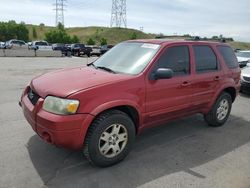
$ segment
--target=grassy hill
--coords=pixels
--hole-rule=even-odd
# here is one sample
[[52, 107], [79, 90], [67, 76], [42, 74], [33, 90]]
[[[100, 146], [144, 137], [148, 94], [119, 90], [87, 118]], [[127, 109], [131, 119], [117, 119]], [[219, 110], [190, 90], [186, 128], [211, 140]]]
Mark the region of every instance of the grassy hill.
[[[75, 35], [79, 37], [81, 42], [86, 43], [86, 41], [90, 38], [91, 38], [98, 42], [101, 38], [103, 38], [107, 39], [108, 43], [111, 44], [115, 44], [122, 41], [128, 40], [132, 38], [132, 36], [136, 36], [137, 39], [146, 39], [155, 38], [156, 34], [148, 34], [134, 29], [116, 28], [98, 27], [95, 26], [91, 27], [80, 27], [66, 28], [67, 33], [72, 36]], [[45, 33], [52, 29], [56, 29], [54, 27], [46, 26], [30, 25], [26, 25], [29, 30], [29, 36], [30, 40], [36, 40], [38, 39], [41, 40], [45, 38]], [[231, 42], [229, 43], [233, 48], [238, 49], [250, 49], [250, 43], [240, 42]], [[37, 35], [37, 39], [35, 39], [34, 39], [32, 30], [33, 26], [36, 30]]]
[[[152, 34], [147, 34], [140, 31], [134, 29], [118, 28], [97, 27], [74, 27], [72, 28], [66, 28], [66, 32], [71, 36], [75, 35], [79, 37], [81, 42], [86, 43], [86, 41], [90, 38], [98, 42], [102, 38], [108, 39], [107, 40], [109, 44], [115, 44], [119, 42], [131, 39], [133, 35], [137, 37], [138, 39], [147, 38], [145, 39], [153, 38], [156, 36]], [[45, 33], [52, 29], [54, 29], [54, 27], [42, 26], [44, 27], [33, 25], [27, 25], [27, 27], [29, 31], [29, 37], [31, 40], [35, 40], [32, 33], [33, 33], [32, 30], [33, 26], [36, 30], [37, 34], [37, 39], [44, 39], [45, 37]]]

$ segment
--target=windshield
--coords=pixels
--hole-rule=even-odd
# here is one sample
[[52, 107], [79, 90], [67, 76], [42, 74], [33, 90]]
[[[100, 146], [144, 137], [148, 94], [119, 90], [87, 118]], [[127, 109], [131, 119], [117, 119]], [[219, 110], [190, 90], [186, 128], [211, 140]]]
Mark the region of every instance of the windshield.
[[239, 52], [235, 54], [238, 56], [236, 57], [239, 57], [250, 58], [250, 52]]
[[47, 46], [48, 45], [47, 42], [36, 42], [35, 45], [40, 46]]
[[154, 56], [156, 54], [160, 47], [160, 45], [147, 43], [125, 42], [119, 44], [106, 53], [101, 57], [94, 62], [95, 67], [105, 67], [110, 69], [115, 72], [129, 74], [134, 74], [132, 75], [138, 74], [143, 71], [143, 70]]

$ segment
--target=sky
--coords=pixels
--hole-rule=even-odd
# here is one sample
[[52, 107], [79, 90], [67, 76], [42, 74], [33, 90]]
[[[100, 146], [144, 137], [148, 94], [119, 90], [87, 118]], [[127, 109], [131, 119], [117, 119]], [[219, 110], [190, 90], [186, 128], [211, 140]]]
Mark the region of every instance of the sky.
[[[209, 37], [222, 34], [227, 37], [233, 37], [236, 41], [250, 42], [250, 0], [244, 0], [170, 0], [127, 0], [127, 24], [129, 28], [140, 29], [142, 26], [145, 33], [162, 33], [166, 35], [181, 34], [190, 34], [196, 36]], [[56, 0], [0, 0], [0, 21], [16, 20], [18, 22], [24, 21], [25, 23], [32, 24], [38, 24], [43, 23], [46, 25], [55, 25], [55, 11], [53, 11], [53, 5]], [[67, 5], [65, 13], [65, 26], [69, 27], [102, 26], [110, 27], [110, 23], [112, 0], [67, 0]]]

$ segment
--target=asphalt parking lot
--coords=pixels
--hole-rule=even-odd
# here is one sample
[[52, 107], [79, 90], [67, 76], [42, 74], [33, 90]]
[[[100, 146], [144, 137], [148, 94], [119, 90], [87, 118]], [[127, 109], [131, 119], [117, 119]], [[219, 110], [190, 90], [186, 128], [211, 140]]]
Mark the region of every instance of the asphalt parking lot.
[[103, 169], [91, 166], [83, 157], [81, 151], [70, 151], [50, 145], [41, 140], [33, 131], [24, 118], [18, 103], [22, 90], [34, 76], [56, 69], [83, 65], [94, 60], [93, 58], [0, 58], [0, 128], [0, 188], [15, 187], [19, 188], [70, 187], [91, 187], [95, 188], [102, 187], [112, 188], [122, 187], [126, 188], [131, 187], [149, 188], [154, 187], [197, 187], [250, 188], [250, 96], [241, 94], [234, 103], [230, 119], [225, 126], [218, 128], [211, 128], [206, 125], [201, 115], [197, 115], [177, 120], [147, 131], [138, 137], [131, 153], [123, 162], [115, 166]]

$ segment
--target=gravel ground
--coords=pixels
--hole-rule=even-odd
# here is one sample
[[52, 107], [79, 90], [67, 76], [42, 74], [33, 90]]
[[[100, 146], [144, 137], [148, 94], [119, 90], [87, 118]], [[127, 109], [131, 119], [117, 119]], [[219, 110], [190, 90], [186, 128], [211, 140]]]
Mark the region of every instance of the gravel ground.
[[18, 103], [22, 90], [34, 76], [56, 69], [83, 65], [94, 60], [93, 58], [0, 58], [0, 128], [0, 188], [6, 188], [15, 187], [19, 188], [70, 187], [88, 187], [95, 188], [102, 187], [113, 188], [122, 187], [126, 188], [133, 187], [149, 188], [154, 187], [186, 187], [250, 188], [250, 96], [241, 94], [234, 103], [231, 116], [225, 126], [218, 128], [211, 128], [206, 125], [201, 115], [194, 116], [176, 120], [162, 126], [145, 131], [142, 135], [138, 136], [134, 148], [128, 157], [121, 163], [115, 166], [103, 169], [91, 166], [83, 157], [81, 151], [73, 151], [57, 148], [42, 141], [33, 131], [24, 118]]

